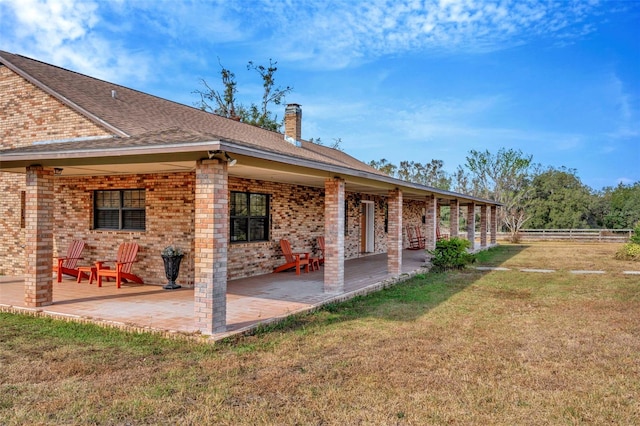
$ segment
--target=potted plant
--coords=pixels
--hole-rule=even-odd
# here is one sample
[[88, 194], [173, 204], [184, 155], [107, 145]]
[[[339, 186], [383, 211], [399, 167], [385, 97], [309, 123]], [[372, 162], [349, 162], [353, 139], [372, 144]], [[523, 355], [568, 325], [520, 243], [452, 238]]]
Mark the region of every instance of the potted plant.
[[175, 281], [178, 277], [181, 260], [184, 256], [184, 253], [182, 249], [171, 245], [171, 246], [166, 247], [162, 250], [161, 255], [162, 259], [163, 259], [166, 277], [169, 281], [167, 285], [163, 286], [163, 288], [169, 290], [181, 288], [181, 286], [176, 284]]

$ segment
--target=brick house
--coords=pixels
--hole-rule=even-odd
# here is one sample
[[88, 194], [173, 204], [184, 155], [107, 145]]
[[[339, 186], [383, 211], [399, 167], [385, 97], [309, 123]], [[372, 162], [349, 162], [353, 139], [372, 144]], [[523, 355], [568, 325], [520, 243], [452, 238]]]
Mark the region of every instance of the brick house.
[[[179, 279], [180, 284], [194, 288], [195, 322], [205, 334], [225, 330], [227, 280], [269, 273], [282, 262], [279, 240], [286, 237], [296, 249], [316, 250], [316, 237], [325, 235], [324, 291], [338, 293], [344, 288], [344, 260], [375, 253], [387, 253], [389, 273], [399, 275], [402, 262], [402, 249], [407, 246], [404, 225], [421, 226], [429, 247], [434, 247], [440, 205], [450, 207], [452, 222], [457, 224], [462, 205], [467, 216], [467, 238], [475, 241], [476, 215], [480, 215], [480, 244], [496, 243], [496, 202], [406, 182], [388, 176], [341, 151], [301, 140], [302, 113], [299, 105], [289, 104], [285, 111], [285, 134], [269, 131], [11, 53], [0, 51], [0, 186], [3, 194], [0, 203], [0, 275], [25, 275], [25, 305], [34, 307], [52, 304], [52, 263], [55, 256], [63, 254], [72, 239], [81, 239], [88, 243], [83, 256], [90, 260], [112, 258], [120, 242], [136, 241], [141, 247], [134, 269], [149, 284], [165, 283], [160, 250], [172, 243], [187, 251]], [[449, 231], [457, 236], [457, 225]]]

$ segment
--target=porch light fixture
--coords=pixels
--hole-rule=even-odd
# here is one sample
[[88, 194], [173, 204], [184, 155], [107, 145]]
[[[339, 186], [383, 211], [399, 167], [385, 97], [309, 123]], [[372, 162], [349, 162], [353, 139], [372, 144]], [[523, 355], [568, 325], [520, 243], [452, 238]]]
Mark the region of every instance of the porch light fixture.
[[58, 176], [62, 174], [63, 170], [63, 168], [57, 168], [57, 167], [53, 169], [54, 171], [54, 175]]
[[234, 166], [237, 162], [237, 160], [229, 156], [230, 155], [226, 152], [224, 152], [225, 157], [228, 163], [229, 168], [230, 167]]
[[237, 162], [237, 160], [229, 156], [229, 155], [226, 151], [216, 150], [210, 150], [212, 151], [208, 151], [208, 155], [209, 159], [213, 159], [216, 155], [220, 154], [224, 154], [225, 159], [227, 162], [229, 167], [230, 167], [234, 166]]

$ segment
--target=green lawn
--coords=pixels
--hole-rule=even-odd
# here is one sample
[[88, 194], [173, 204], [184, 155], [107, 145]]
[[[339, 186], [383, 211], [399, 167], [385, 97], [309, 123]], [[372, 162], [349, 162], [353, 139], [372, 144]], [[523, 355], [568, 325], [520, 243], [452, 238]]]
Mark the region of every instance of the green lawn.
[[[0, 313], [0, 425], [49, 424], [321, 424], [325, 425], [378, 424], [640, 424], [640, 277], [618, 273], [623, 270], [640, 270], [640, 263], [611, 261], [618, 244], [538, 244], [502, 246], [480, 256], [482, 265], [509, 266], [511, 271], [480, 272], [476, 270], [421, 276], [376, 294], [343, 303], [260, 330], [256, 335], [232, 339], [213, 346], [42, 318]], [[559, 270], [551, 275], [518, 272], [517, 267], [534, 267]], [[573, 275], [569, 269], [606, 269], [606, 275]]]

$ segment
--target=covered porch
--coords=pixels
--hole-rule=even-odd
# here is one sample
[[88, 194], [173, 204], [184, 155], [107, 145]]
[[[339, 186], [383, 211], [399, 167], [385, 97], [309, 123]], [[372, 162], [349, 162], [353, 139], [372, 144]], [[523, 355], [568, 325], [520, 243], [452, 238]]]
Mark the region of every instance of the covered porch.
[[[53, 283], [53, 304], [45, 307], [35, 308], [26, 307], [24, 297], [24, 279], [20, 277], [0, 277], [0, 310], [32, 312], [39, 312], [47, 315], [116, 326], [131, 330], [143, 329], [174, 334], [194, 334], [199, 332], [194, 319], [194, 289], [163, 290], [159, 281], [156, 285], [124, 285], [118, 290], [113, 282], [104, 284], [102, 288], [84, 282], [79, 284], [74, 279], [65, 279], [61, 284]], [[387, 254], [378, 254], [345, 261], [345, 283], [343, 292], [331, 294], [324, 291], [324, 266], [319, 270], [297, 276], [294, 272], [263, 275], [227, 281], [226, 332], [214, 333], [210, 338], [215, 340], [247, 331], [257, 326], [284, 318], [290, 315], [310, 310], [327, 303], [343, 300], [378, 290], [396, 281], [397, 274], [388, 273]], [[403, 250], [402, 273], [401, 277], [424, 271], [427, 259], [424, 251]]]

